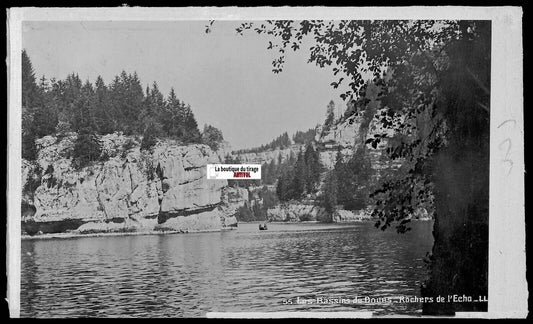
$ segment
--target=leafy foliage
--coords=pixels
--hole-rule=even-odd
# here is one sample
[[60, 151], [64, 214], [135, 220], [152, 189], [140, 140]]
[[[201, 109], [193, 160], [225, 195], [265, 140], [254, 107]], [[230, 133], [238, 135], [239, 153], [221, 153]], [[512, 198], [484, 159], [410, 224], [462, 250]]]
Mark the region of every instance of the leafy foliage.
[[[460, 105], [461, 109], [473, 109], [473, 113], [468, 115], [480, 121], [471, 120], [463, 125], [487, 124], [488, 101], [487, 86], [490, 76], [486, 65], [480, 65], [490, 52], [490, 47], [482, 54], [485, 58], [477, 56], [478, 61], [461, 55], [477, 43], [484, 46], [491, 43], [487, 40], [487, 26], [486, 22], [464, 21], [416, 21], [394, 20], [386, 21], [298, 21], [286, 20], [244, 24], [236, 29], [241, 34], [248, 30], [269, 35], [269, 49], [277, 50], [279, 57], [273, 61], [273, 73], [282, 72], [287, 49], [299, 50], [304, 36], [312, 36], [316, 42], [309, 50], [309, 61], [320, 67], [333, 66], [333, 73], [339, 79], [331, 84], [335, 88], [348, 81], [347, 90], [341, 95], [341, 99], [355, 102], [364, 96], [366, 86], [365, 75], [371, 75], [383, 88], [379, 98], [383, 106], [388, 108], [387, 116], [383, 116], [381, 122], [384, 129], [392, 129], [406, 135], [404, 143], [397, 143], [405, 151], [401, 154], [411, 164], [411, 170], [402, 182], [388, 183], [377, 193], [384, 194], [391, 197], [382, 199], [383, 204], [396, 196], [395, 202], [406, 205], [397, 209], [380, 208], [374, 213], [380, 220], [377, 225], [385, 229], [394, 221], [401, 222], [409, 217], [411, 200], [398, 194], [401, 192], [409, 197], [415, 194], [411, 189], [415, 183], [431, 184], [431, 175], [427, 167], [431, 162], [431, 156], [445, 146], [444, 135], [454, 131], [450, 125], [462, 132], [454, 121], [465, 114], [457, 110], [451, 111], [443, 101], [465, 91], [456, 87], [466, 79], [476, 98], [470, 106]], [[388, 136], [384, 133], [368, 140], [369, 145], [375, 147]], [[397, 116], [402, 116], [404, 121], [397, 123], [390, 122]], [[422, 125], [419, 121], [426, 116], [429, 125]], [[393, 152], [399, 152], [398, 147], [390, 147]], [[399, 226], [397, 230], [402, 231], [406, 226]], [[391, 155], [394, 159], [400, 155]]]
[[[490, 21], [379, 20], [375, 21], [271, 21], [246, 23], [235, 29], [241, 34], [248, 30], [269, 35], [269, 49], [277, 50], [279, 57], [272, 62], [274, 74], [281, 72], [285, 59], [285, 50], [299, 50], [304, 36], [313, 37], [315, 42], [309, 49], [309, 61], [320, 67], [332, 66], [336, 80], [331, 85], [335, 88], [344, 86], [341, 98], [351, 103], [364, 96], [366, 76], [371, 75], [382, 88], [379, 97], [384, 113], [380, 119], [383, 132], [366, 141], [374, 148], [384, 141], [392, 159], [402, 159], [407, 170], [398, 177], [387, 181], [372, 194], [377, 206], [373, 214], [379, 219], [375, 226], [386, 230], [394, 221], [398, 232], [405, 232], [414, 208], [420, 203], [426, 203], [423, 193], [433, 193], [436, 216], [434, 227], [435, 241], [430, 264], [431, 276], [422, 290], [423, 297], [455, 294], [473, 296], [487, 294], [486, 278], [488, 257], [487, 249], [489, 166], [490, 75], [491, 31]], [[424, 313], [450, 314], [455, 310], [486, 310], [486, 303], [471, 304], [430, 303], [424, 305]], [[390, 129], [395, 135], [390, 139]]]
[[205, 124], [204, 129], [202, 133], [202, 142], [207, 145], [211, 147], [211, 149], [216, 150], [214, 151], [218, 150], [220, 143], [224, 140], [222, 132], [218, 129], [210, 125]]

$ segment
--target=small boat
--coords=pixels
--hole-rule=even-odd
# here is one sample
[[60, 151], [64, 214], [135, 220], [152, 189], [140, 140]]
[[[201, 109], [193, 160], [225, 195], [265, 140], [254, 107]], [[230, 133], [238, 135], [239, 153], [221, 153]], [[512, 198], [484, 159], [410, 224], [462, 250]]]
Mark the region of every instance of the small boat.
[[259, 230], [267, 230], [268, 228], [267, 229], [267, 225], [266, 223], [264, 224], [259, 224]]

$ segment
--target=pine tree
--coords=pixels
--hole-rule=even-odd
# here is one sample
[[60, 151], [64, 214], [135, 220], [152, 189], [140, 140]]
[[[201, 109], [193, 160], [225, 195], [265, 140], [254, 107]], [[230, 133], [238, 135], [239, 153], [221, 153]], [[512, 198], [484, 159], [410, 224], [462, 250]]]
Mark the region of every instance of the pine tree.
[[36, 160], [37, 156], [37, 148], [35, 143], [35, 139], [36, 139], [34, 134], [31, 130], [30, 132], [24, 133], [22, 136], [22, 158], [27, 160], [32, 161]]
[[191, 109], [189, 105], [184, 107], [184, 125], [185, 131], [182, 140], [186, 143], [201, 143], [201, 135], [199, 131], [197, 122]]
[[[36, 153], [35, 139], [46, 135], [55, 134], [62, 136], [71, 131], [78, 132], [80, 140], [90, 144], [89, 137], [98, 134], [109, 134], [117, 131], [129, 135], [142, 135], [146, 138], [144, 147], [152, 147], [158, 137], [171, 137], [186, 143], [200, 143], [204, 141], [216, 150], [223, 139], [222, 132], [211, 126], [207, 126], [201, 134], [191, 107], [178, 99], [172, 88], [166, 101], [156, 82], [144, 92], [136, 72], [129, 74], [124, 71], [114, 78], [110, 85], [106, 86], [101, 76], [97, 77], [94, 86], [87, 80], [84, 84], [77, 73], [71, 73], [63, 80], [47, 80], [44, 75], [37, 84], [32, 64], [26, 52], [22, 51], [23, 120], [23, 155], [28, 158], [34, 158]], [[80, 156], [79, 160], [82, 165], [88, 160]], [[77, 147], [83, 147], [82, 142]]]
[[37, 156], [37, 148], [35, 142], [36, 138], [55, 133], [55, 128], [56, 120], [54, 111], [51, 111], [47, 105], [43, 95], [47, 88], [46, 78], [43, 76], [41, 83], [41, 88], [37, 85], [33, 66], [27, 53], [24, 49], [22, 52], [22, 73], [21, 77], [22, 85], [22, 136], [21, 151], [23, 159], [31, 160], [35, 160]]
[[157, 143], [157, 139], [162, 133], [162, 128], [160, 124], [153, 120], [148, 120], [147, 125], [143, 133], [143, 138], [141, 142], [141, 146], [140, 149], [143, 150], [151, 150]]
[[215, 151], [218, 150], [220, 144], [223, 140], [223, 137], [222, 132], [218, 129], [210, 125], [205, 124], [204, 129], [202, 135], [202, 142], [207, 145], [212, 149]]
[[291, 151], [289, 157], [288, 161], [288, 165], [294, 165], [296, 161], [296, 157], [293, 151]]
[[22, 84], [22, 106], [25, 107], [32, 108], [38, 105], [41, 101], [41, 94], [37, 85], [34, 71], [33, 66], [29, 57], [25, 49], [22, 52], [22, 74], [21, 78]]
[[58, 122], [58, 107], [50, 91], [50, 87], [46, 78], [43, 74], [38, 86], [39, 96], [36, 102], [36, 106], [32, 108], [34, 116], [33, 119], [35, 128], [34, 128], [36, 137], [41, 137], [55, 133], [55, 129]]
[[114, 132], [117, 129], [116, 122], [117, 117], [113, 108], [110, 102], [110, 96], [109, 91], [103, 80], [102, 76], [98, 76], [95, 82], [95, 120], [98, 131], [101, 134], [109, 134]]
[[128, 75], [125, 71], [122, 71], [120, 76], [116, 76], [110, 87], [110, 100], [111, 104], [114, 108], [117, 122], [117, 131], [123, 131], [126, 135], [137, 134], [141, 133], [144, 129], [144, 122], [141, 117], [146, 117], [146, 107], [143, 89], [136, 73]]
[[321, 165], [319, 155], [310, 142], [307, 143], [304, 157], [306, 168], [306, 191], [311, 194], [314, 190], [319, 180], [321, 169]]
[[344, 208], [350, 210], [358, 210], [366, 207], [368, 199], [371, 178], [373, 173], [370, 159], [366, 153], [365, 149], [358, 149], [352, 157], [346, 162], [343, 161], [342, 154], [340, 150], [337, 153], [336, 161], [333, 172], [335, 173], [337, 186], [337, 203], [343, 205]]
[[32, 161], [36, 159], [37, 155], [37, 148], [35, 142], [36, 137], [34, 132], [33, 125], [33, 115], [27, 107], [22, 107], [22, 148], [21, 146], [22, 152], [22, 158], [28, 160]]
[[277, 177], [276, 176], [278, 172], [278, 170], [275, 163], [275, 160], [274, 159], [268, 164], [265, 163], [265, 168], [267, 171], [267, 175], [265, 175], [265, 180], [266, 184], [273, 184], [275, 180]]
[[306, 144], [310, 142], [314, 141], [316, 133], [316, 128], [312, 128], [304, 132], [301, 131], [297, 131], [293, 137], [293, 141], [296, 143], [301, 144]]
[[322, 200], [322, 204], [324, 208], [330, 215], [336, 210], [337, 202], [338, 191], [337, 176], [335, 172], [329, 172], [325, 180]]
[[81, 95], [82, 81], [79, 77], [79, 75], [75, 73], [70, 73], [67, 77], [64, 82], [60, 83], [62, 92], [61, 93], [62, 99], [67, 109], [71, 111], [73, 106], [76, 105], [77, 101], [80, 100]]
[[102, 151], [101, 143], [97, 137], [94, 133], [94, 129], [90, 127], [86, 126], [81, 128], [78, 133], [78, 136], [75, 143], [73, 151], [73, 163], [76, 168], [82, 168], [99, 159]]
[[183, 128], [183, 121], [184, 117], [181, 110], [181, 103], [176, 96], [174, 88], [171, 88], [170, 92], [166, 101], [165, 108], [161, 115], [161, 122], [163, 129], [164, 133], [169, 137], [178, 139], [182, 137], [184, 129]]
[[302, 151], [300, 151], [295, 165], [294, 172], [294, 177], [292, 183], [292, 187], [294, 195], [294, 198], [299, 198], [306, 190], [307, 168], [305, 161], [304, 155]]
[[72, 130], [68, 116], [64, 111], [63, 111], [59, 113], [58, 120], [55, 130], [56, 135], [61, 136], [63, 136], [72, 131]]
[[92, 84], [87, 80], [80, 90], [79, 98], [76, 101], [74, 108], [74, 115], [72, 121], [72, 129], [79, 132], [82, 129], [88, 129], [92, 134], [96, 134], [97, 130], [97, 125], [95, 115], [96, 109], [96, 102], [95, 93]]
[[343, 156], [340, 149], [338, 149], [336, 157], [336, 161], [333, 172], [334, 172], [336, 176], [337, 190], [338, 193], [337, 197], [337, 201], [339, 204], [343, 204], [345, 208], [347, 203], [351, 201], [354, 194], [355, 186], [355, 180], [351, 171], [348, 165], [343, 160]]
[[283, 176], [279, 176], [277, 180], [276, 189], [276, 193], [280, 201], [285, 201], [286, 199], [287, 191], [287, 187], [286, 182]]
[[322, 131], [322, 135], [324, 135], [328, 133], [334, 123], [335, 115], [335, 105], [333, 101], [331, 100], [328, 105], [327, 107], [326, 118]]

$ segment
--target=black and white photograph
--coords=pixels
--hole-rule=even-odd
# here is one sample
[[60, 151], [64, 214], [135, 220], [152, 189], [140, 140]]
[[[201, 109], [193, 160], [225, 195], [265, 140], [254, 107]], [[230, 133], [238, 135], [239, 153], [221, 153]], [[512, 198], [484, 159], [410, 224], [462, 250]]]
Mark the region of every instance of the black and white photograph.
[[[521, 8], [461, 11], [454, 19], [452, 8], [435, 7], [416, 17], [408, 8], [350, 9], [348, 15], [318, 7], [309, 12], [286, 9], [281, 16], [270, 10], [214, 8], [165, 9], [119, 8], [84, 13], [84, 9], [72, 9], [73, 15], [60, 17], [69, 9], [16, 10], [17, 23], [9, 35], [10, 129], [10, 169], [8, 223], [9, 304], [12, 317], [34, 318], [125, 317], [199, 318], [352, 317], [523, 317], [527, 315], [524, 242], [521, 23]], [[498, 46], [503, 29], [510, 45]], [[516, 104], [502, 102], [517, 93]]]

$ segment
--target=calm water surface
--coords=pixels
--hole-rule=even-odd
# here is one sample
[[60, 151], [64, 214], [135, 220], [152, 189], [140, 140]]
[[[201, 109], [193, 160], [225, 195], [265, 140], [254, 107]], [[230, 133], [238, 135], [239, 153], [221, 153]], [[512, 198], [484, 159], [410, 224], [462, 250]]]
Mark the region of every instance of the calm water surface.
[[21, 311], [22, 317], [111, 317], [115, 316], [156, 317], [201, 317], [211, 311], [329, 311], [372, 310], [378, 314], [419, 313], [422, 305], [416, 303], [332, 304], [298, 305], [295, 299], [334, 298], [419, 296], [420, 286], [426, 275], [423, 258], [432, 246], [432, 222], [415, 222], [407, 234], [397, 234], [394, 229], [383, 232], [374, 228], [372, 223], [349, 225], [319, 224], [269, 224], [269, 231], [258, 231], [258, 224], [240, 224], [237, 231], [189, 234], [101, 237], [84, 237], [68, 239], [26, 240], [22, 242]]

